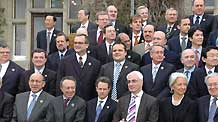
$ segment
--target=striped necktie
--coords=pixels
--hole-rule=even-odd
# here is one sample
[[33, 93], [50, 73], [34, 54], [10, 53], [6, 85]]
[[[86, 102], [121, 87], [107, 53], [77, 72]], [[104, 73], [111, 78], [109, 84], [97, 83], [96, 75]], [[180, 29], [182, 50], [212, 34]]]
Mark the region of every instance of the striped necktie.
[[136, 100], [135, 102], [136, 96], [132, 96], [131, 99], [128, 110], [128, 114], [126, 119], [127, 121], [128, 122], [136, 122]]
[[37, 95], [35, 94], [30, 95], [33, 97], [33, 98], [27, 110], [27, 119], [28, 121], [31, 114], [33, 107], [35, 106], [36, 100]]
[[121, 64], [119, 63], [118, 62], [115, 66], [115, 68], [113, 76], [113, 82], [112, 89], [111, 98], [116, 101], [117, 99], [117, 86], [116, 88], [117, 81], [119, 77], [121, 70]]

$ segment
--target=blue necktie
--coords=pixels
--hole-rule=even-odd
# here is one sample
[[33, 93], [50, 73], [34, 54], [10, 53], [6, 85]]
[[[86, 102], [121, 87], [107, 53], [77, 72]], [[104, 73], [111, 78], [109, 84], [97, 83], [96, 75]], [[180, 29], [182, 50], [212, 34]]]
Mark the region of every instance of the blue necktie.
[[30, 115], [34, 106], [36, 102], [36, 99], [37, 95], [35, 94], [30, 95], [33, 97], [33, 98], [27, 110], [27, 120], [29, 120]]
[[184, 72], [184, 73], [189, 80], [189, 74], [190, 72], [188, 70]]
[[95, 122], [97, 122], [98, 119], [101, 111], [102, 109], [102, 105], [100, 105], [104, 102], [103, 101], [99, 101], [99, 103], [96, 109], [96, 111]]
[[116, 89], [117, 80], [118, 80], [121, 69], [121, 64], [119, 63], [118, 62], [115, 66], [115, 70], [113, 76], [113, 82], [112, 91], [111, 98], [116, 101], [117, 99], [117, 87]]
[[208, 72], [208, 75], [212, 73], [212, 71], [210, 69]]
[[200, 17], [198, 16], [197, 16], [195, 21], [195, 25], [199, 25], [199, 21]]
[[209, 110], [209, 114], [208, 121], [206, 122], [215, 122], [213, 120], [217, 107], [216, 103], [217, 99], [215, 96]]
[[158, 71], [158, 67], [156, 65], [155, 67], [153, 67], [152, 77], [153, 79], [153, 83], [155, 81], [156, 75]]

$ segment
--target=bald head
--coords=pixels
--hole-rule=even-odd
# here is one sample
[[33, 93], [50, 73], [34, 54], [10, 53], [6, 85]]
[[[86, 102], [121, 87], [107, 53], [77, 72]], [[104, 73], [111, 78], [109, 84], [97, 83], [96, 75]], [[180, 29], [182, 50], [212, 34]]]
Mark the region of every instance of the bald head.
[[29, 81], [29, 86], [32, 92], [35, 93], [36, 93], [42, 90], [45, 85], [45, 81], [43, 75], [39, 73], [34, 73], [30, 76]]
[[120, 33], [118, 36], [121, 42], [123, 42], [126, 46], [128, 51], [130, 49], [131, 43], [129, 36], [125, 33]]

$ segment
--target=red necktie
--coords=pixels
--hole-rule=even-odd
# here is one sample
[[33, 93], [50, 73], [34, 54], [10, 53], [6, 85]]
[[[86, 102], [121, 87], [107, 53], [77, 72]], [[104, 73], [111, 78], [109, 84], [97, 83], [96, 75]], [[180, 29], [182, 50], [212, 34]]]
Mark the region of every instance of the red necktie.
[[103, 40], [103, 33], [104, 32], [100, 31], [100, 34], [98, 38], [98, 45], [102, 44]]

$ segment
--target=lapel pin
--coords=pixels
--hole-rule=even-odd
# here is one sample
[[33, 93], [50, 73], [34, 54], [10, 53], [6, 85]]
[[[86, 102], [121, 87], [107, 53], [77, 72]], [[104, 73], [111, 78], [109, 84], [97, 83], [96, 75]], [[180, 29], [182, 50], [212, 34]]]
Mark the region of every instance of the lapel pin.
[[143, 43], [146, 41], [142, 40], [140, 41]]
[[105, 107], [108, 109], [111, 107], [107, 106]]
[[56, 34], [53, 34], [54, 37], [56, 37]]
[[38, 101], [41, 103], [43, 103], [43, 100]]
[[174, 28], [174, 32], [175, 31], [178, 29]]
[[164, 68], [162, 65], [161, 69], [163, 70]]
[[90, 61], [88, 64], [90, 67], [92, 65]]
[[132, 56], [128, 55], [128, 59], [132, 58], [130, 57]]
[[90, 50], [88, 50], [87, 53], [90, 54]]
[[206, 21], [206, 19], [203, 19], [203, 21]]
[[129, 67], [127, 66], [123, 67], [126, 69]]
[[44, 77], [47, 77], [47, 75], [44, 75]]
[[70, 105], [73, 107], [75, 107], [75, 104], [73, 103]]
[[15, 70], [15, 68], [10, 69], [14, 72]]
[[116, 31], [119, 31], [119, 28], [117, 28]]

